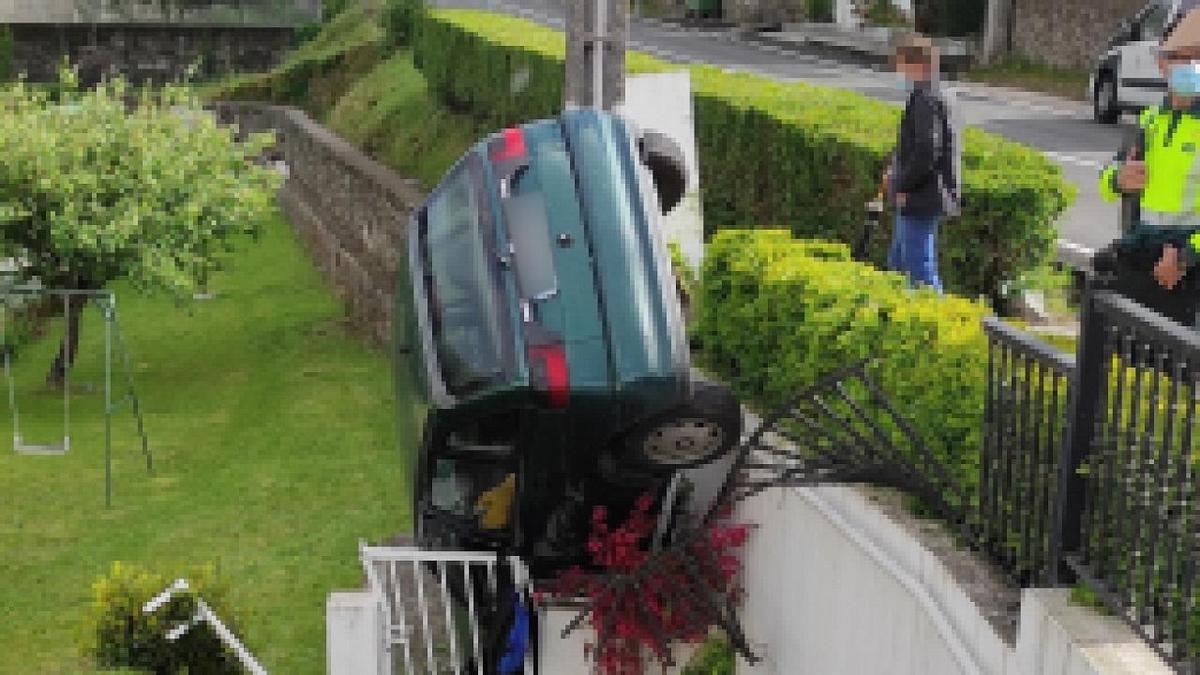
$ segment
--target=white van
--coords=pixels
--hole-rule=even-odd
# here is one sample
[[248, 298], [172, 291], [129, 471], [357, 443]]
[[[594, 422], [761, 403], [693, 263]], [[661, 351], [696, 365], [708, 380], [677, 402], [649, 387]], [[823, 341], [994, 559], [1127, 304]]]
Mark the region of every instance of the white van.
[[1089, 80], [1088, 93], [1094, 103], [1094, 116], [1097, 122], [1110, 124], [1118, 122], [1121, 112], [1134, 111], [1162, 102], [1167, 86], [1158, 68], [1157, 48], [1168, 25], [1180, 13], [1200, 6], [1200, 0], [1151, 0], [1130, 19], [1124, 22], [1110, 39], [1104, 52], [1097, 60]]

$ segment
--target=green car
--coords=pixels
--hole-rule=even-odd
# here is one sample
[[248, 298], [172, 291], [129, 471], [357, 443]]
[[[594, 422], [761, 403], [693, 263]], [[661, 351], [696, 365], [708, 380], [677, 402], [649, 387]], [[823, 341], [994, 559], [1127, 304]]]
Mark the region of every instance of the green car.
[[727, 453], [740, 436], [740, 408], [728, 388], [693, 377], [677, 285], [659, 220], [683, 198], [684, 171], [678, 148], [661, 134], [639, 133], [618, 115], [582, 108], [506, 130], [483, 140], [466, 153], [414, 214], [407, 229], [407, 252], [400, 264], [396, 314], [398, 361], [410, 364], [425, 406], [422, 439], [410, 466], [416, 543], [428, 547], [496, 550], [523, 556], [538, 575], [583, 562], [592, 508], [601, 504], [618, 519], [646, 492], [661, 499], [674, 472], [711, 461]]

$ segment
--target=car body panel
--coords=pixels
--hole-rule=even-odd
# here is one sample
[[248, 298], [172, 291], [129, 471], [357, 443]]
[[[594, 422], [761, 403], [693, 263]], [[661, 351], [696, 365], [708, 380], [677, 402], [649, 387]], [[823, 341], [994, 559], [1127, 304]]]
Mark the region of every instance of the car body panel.
[[[681, 415], [695, 415], [690, 359], [674, 272], [661, 227], [661, 206], [636, 127], [612, 113], [574, 108], [556, 118], [533, 121], [484, 138], [465, 153], [409, 221], [405, 262], [397, 271], [411, 281], [398, 283], [397, 332], [398, 357], [407, 359], [428, 403], [422, 443], [414, 468], [414, 513], [419, 523], [437, 523], [429, 537], [465, 536], [438, 544], [509, 548], [538, 561], [579, 560], [584, 551], [575, 515], [603, 502], [616, 517], [641, 493], [661, 494], [676, 467], [638, 459], [645, 439]], [[483, 531], [479, 500], [516, 476], [515, 495], [507, 531]], [[548, 348], [565, 366], [566, 392], [553, 390], [545, 353]], [[720, 412], [740, 420], [740, 412], [733, 401]], [[731, 448], [737, 430], [725, 434]]]
[[1117, 107], [1121, 110], [1134, 111], [1160, 103], [1167, 90], [1167, 84], [1158, 67], [1157, 50], [1165, 29], [1178, 14], [1195, 6], [1195, 0], [1152, 0], [1144, 5], [1112, 34], [1105, 49], [1097, 58], [1091, 70], [1087, 92], [1090, 99], [1096, 96], [1100, 81], [1110, 77], [1117, 86]]

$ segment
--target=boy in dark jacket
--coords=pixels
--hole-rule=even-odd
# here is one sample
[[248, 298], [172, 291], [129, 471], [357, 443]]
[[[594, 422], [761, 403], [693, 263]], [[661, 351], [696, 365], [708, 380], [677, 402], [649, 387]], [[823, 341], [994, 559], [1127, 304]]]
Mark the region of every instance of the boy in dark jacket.
[[889, 266], [908, 275], [913, 284], [927, 284], [942, 293], [942, 286], [937, 267], [936, 239], [939, 222], [945, 216], [957, 216], [959, 207], [959, 179], [957, 145], [948, 107], [937, 88], [938, 51], [930, 39], [920, 35], [907, 35], [899, 41], [894, 59], [895, 68], [909, 92], [899, 130], [897, 146], [884, 177], [884, 187], [892, 196], [897, 215]]

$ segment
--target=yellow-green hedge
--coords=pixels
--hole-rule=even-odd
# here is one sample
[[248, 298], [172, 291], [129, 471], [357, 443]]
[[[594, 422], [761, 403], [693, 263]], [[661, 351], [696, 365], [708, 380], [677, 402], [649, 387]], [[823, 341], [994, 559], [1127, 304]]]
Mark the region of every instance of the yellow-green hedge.
[[[852, 241], [864, 219], [863, 204], [873, 196], [885, 156], [892, 150], [900, 110], [853, 92], [774, 80], [705, 66], [691, 66], [706, 225], [710, 231], [778, 222], [800, 236]], [[1074, 188], [1063, 179], [1060, 169], [1037, 151], [976, 129], [967, 129], [963, 157], [965, 214], [944, 224], [941, 237], [942, 272], [949, 289], [965, 295], [995, 294], [1002, 284], [1050, 258], [1056, 237], [1055, 220], [1074, 197]], [[499, 126], [556, 115], [562, 106], [564, 38], [561, 33], [518, 18], [477, 11], [437, 10], [429, 15], [414, 45], [414, 56], [431, 87], [446, 104]], [[671, 70], [677, 67], [631, 50], [627, 66], [631, 73]], [[882, 263], [888, 238], [878, 237], [872, 258]]]
[[845, 244], [797, 240], [784, 230], [728, 231], [716, 233], [709, 245], [702, 275], [700, 309], [695, 329], [705, 364], [732, 384], [743, 399], [771, 408], [838, 368], [869, 357], [877, 359], [873, 377], [941, 459], [954, 469], [956, 481], [970, 493], [977, 484], [987, 370], [987, 341], [980, 322], [988, 310], [979, 302], [953, 297], [940, 297], [928, 290], [911, 291], [902, 276], [849, 260]]

